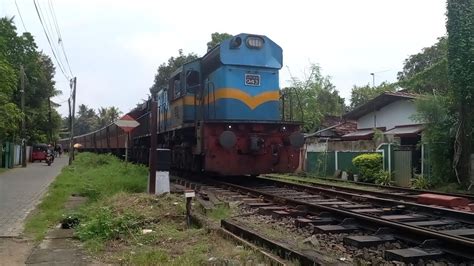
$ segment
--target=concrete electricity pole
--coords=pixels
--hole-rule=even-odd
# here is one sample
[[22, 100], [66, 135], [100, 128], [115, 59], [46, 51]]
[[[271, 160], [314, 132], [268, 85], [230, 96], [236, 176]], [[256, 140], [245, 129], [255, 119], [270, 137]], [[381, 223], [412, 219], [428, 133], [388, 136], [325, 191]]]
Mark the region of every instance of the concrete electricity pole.
[[69, 154], [69, 165], [71, 165], [74, 158], [74, 149], [73, 145], [74, 145], [73, 141], [74, 133], [74, 122], [75, 110], [76, 90], [76, 84], [77, 78], [75, 77], [71, 79], [71, 81], [70, 85], [72, 89], [72, 111], [71, 108], [71, 100], [68, 100], [69, 104], [70, 132]]
[[372, 75], [373, 82], [372, 87], [375, 88], [375, 73], [370, 73], [371, 77]]
[[22, 134], [21, 132], [22, 142], [22, 157], [21, 155], [22, 163], [22, 167], [26, 167], [27, 166], [26, 155], [26, 124], [25, 103], [25, 83], [24, 76], [25, 78], [24, 68], [22, 64], [20, 67], [20, 75], [21, 75], [20, 79], [21, 91], [20, 89], [21, 95], [21, 109], [23, 114], [21, 128]]
[[149, 162], [149, 170], [148, 189], [148, 193], [155, 194], [156, 190], [156, 176], [157, 164], [156, 160], [157, 154], [156, 155], [157, 147], [157, 108], [156, 95], [153, 95], [151, 100], [150, 133], [150, 139]]

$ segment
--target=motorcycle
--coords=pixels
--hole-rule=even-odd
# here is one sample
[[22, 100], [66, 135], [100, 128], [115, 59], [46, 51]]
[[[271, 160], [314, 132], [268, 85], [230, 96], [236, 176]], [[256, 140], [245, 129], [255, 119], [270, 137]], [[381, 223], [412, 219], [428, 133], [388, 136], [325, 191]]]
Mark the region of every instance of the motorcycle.
[[54, 155], [51, 153], [50, 152], [46, 153], [45, 163], [46, 162], [48, 166], [50, 166], [54, 160]]

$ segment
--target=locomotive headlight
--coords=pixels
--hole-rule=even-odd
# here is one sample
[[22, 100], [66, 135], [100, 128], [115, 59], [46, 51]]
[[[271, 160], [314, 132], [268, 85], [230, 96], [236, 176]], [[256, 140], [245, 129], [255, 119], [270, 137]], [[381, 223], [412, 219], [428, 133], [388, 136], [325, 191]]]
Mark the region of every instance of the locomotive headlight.
[[229, 149], [233, 147], [236, 143], [237, 142], [237, 138], [234, 132], [227, 130], [221, 133], [219, 137], [219, 144], [223, 147], [227, 149]]
[[258, 36], [248, 36], [246, 40], [246, 43], [249, 48], [255, 49], [259, 49], [263, 47], [264, 42], [263, 38], [262, 38]]
[[295, 148], [300, 148], [304, 145], [305, 139], [304, 141], [304, 136], [302, 133], [298, 132], [294, 132], [289, 136], [290, 144]]

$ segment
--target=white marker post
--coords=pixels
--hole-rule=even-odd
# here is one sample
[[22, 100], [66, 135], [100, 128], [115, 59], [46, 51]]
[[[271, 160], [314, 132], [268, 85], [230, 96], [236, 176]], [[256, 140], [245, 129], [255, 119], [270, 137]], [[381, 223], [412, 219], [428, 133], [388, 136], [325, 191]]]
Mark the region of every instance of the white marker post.
[[187, 224], [189, 228], [191, 225], [191, 206], [192, 198], [195, 197], [195, 191], [193, 190], [185, 190], [184, 194], [186, 201], [186, 214]]
[[137, 121], [130, 116], [126, 115], [121, 118], [114, 123], [119, 127], [126, 133], [125, 136], [126, 137], [125, 142], [125, 162], [129, 161], [128, 160], [128, 145], [129, 133], [135, 128], [140, 125]]

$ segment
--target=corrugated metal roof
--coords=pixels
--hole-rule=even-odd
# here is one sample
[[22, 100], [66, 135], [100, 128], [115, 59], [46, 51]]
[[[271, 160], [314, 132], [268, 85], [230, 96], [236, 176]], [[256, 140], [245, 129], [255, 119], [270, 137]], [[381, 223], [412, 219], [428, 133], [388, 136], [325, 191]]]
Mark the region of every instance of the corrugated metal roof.
[[397, 127], [394, 128], [385, 132], [384, 134], [389, 135], [408, 135], [417, 134], [424, 130], [424, 125], [420, 125], [422, 124], [418, 125], [414, 125]]
[[373, 129], [361, 129], [354, 132], [352, 132], [342, 136], [343, 139], [367, 139], [371, 137], [373, 135], [374, 131]]

